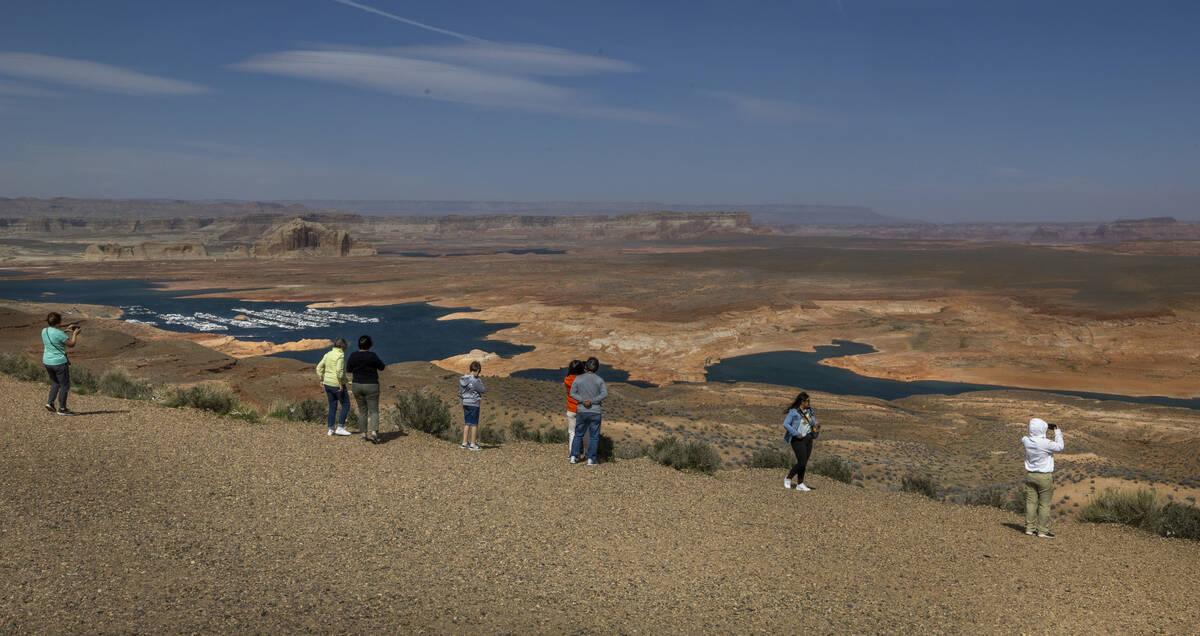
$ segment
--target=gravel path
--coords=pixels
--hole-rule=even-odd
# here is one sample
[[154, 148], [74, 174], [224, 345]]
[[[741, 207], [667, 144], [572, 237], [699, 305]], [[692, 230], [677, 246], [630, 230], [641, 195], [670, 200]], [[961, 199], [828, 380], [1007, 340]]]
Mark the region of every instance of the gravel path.
[[675, 472], [642, 459], [590, 467], [566, 464], [563, 449], [518, 442], [474, 454], [415, 432], [374, 447], [352, 438], [327, 438], [321, 425], [254, 425], [201, 413], [95, 396], [72, 396], [72, 407], [86, 415], [66, 419], [42, 411], [43, 387], [0, 377], [0, 632], [282, 632], [869, 632], [1197, 632], [1200, 621], [1200, 543], [1152, 537], [1129, 529], [1059, 522], [1056, 541], [1027, 538], [1008, 512], [935, 503], [912, 495], [871, 491], [813, 476], [811, 493], [786, 492], [781, 486], [782, 471], [725, 471], [714, 478]]

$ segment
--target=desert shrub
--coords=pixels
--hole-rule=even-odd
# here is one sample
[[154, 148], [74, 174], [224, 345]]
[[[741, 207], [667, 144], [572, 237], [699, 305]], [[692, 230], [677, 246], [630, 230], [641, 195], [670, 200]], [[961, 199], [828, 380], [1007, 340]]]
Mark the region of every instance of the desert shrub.
[[514, 440], [540, 442], [541, 440], [541, 432], [536, 428], [531, 428], [522, 420], [514, 419], [510, 424], [509, 430]]
[[635, 459], [641, 457], [646, 454], [646, 449], [641, 443], [630, 440], [623, 440], [615, 442], [612, 454], [618, 459]]
[[901, 490], [905, 492], [911, 492], [920, 494], [933, 499], [938, 499], [937, 492], [937, 485], [933, 478], [927, 475], [921, 475], [910, 473], [902, 477], [901, 484]]
[[983, 487], [968, 492], [963, 501], [964, 505], [993, 507], [1014, 512], [1024, 512], [1024, 501], [1022, 489], [1007, 489], [1003, 487]]
[[1152, 490], [1143, 488], [1135, 490], [1121, 490], [1109, 488], [1094, 497], [1079, 511], [1078, 518], [1083, 521], [1094, 523], [1116, 523], [1140, 528], [1151, 531], [1156, 531], [1161, 512], [1161, 506], [1156, 493]]
[[219, 385], [197, 385], [188, 388], [172, 387], [167, 390], [163, 402], [165, 406], [177, 408], [186, 407], [210, 411], [222, 415], [226, 415], [234, 411], [238, 403], [231, 390], [227, 387]]
[[45, 383], [49, 383], [47, 372], [43, 365], [21, 354], [2, 353], [0, 357], [0, 371], [19, 380], [28, 381], [37, 381]]
[[98, 392], [99, 382], [99, 377], [93, 372], [87, 369], [72, 365], [70, 371], [70, 377], [71, 391], [80, 394], [92, 394]]
[[795, 462], [795, 457], [790, 451], [782, 448], [771, 447], [769, 448], [761, 448], [755, 451], [748, 459], [747, 466], [754, 468], [790, 468]]
[[310, 399], [298, 402], [289, 400], [276, 401], [272, 406], [269, 416], [290, 421], [294, 421], [320, 423], [327, 422], [328, 408], [328, 403]]
[[388, 419], [399, 427], [408, 426], [442, 439], [453, 441], [455, 437], [453, 429], [450, 404], [436, 393], [417, 391], [403, 391], [396, 397], [394, 413]]
[[118, 398], [145, 400], [150, 399], [153, 395], [154, 391], [152, 386], [146, 383], [138, 382], [130, 378], [123, 369], [113, 369], [100, 376], [98, 384], [98, 391], [105, 395]]
[[611, 461], [614, 455], [614, 440], [610, 437], [604, 434], [600, 434], [599, 436], [597, 448], [597, 458], [601, 461]]
[[1158, 533], [1163, 536], [1184, 538], [1200, 542], [1200, 509], [1186, 505], [1172, 502], [1165, 505], [1160, 516]]
[[808, 465], [807, 470], [816, 474], [822, 475], [844, 483], [851, 483], [853, 473], [853, 469], [848, 462], [836, 456], [826, 456], [812, 462]]
[[506, 435], [504, 430], [500, 428], [496, 428], [485, 426], [481, 424], [478, 428], [477, 435], [477, 441], [482, 444], [503, 444], [506, 440]]
[[680, 470], [702, 472], [708, 474], [713, 474], [721, 464], [719, 453], [711, 446], [703, 441], [693, 440], [684, 442], [673, 436], [669, 436], [656, 441], [646, 454], [659, 463]]
[[565, 444], [569, 441], [569, 437], [567, 431], [560, 427], [552, 426], [542, 430], [540, 442], [548, 444]]

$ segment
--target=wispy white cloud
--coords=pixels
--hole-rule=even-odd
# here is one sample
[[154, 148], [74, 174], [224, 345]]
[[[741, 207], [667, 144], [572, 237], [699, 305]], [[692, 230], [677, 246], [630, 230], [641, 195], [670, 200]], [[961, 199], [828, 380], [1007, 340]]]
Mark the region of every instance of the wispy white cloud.
[[389, 50], [394, 54], [463, 64], [476, 68], [516, 74], [551, 76], [570, 76], [614, 72], [638, 72], [640, 68], [626, 61], [571, 52], [565, 49], [528, 44], [487, 42], [467, 45], [406, 47]]
[[819, 109], [793, 102], [746, 95], [725, 91], [705, 91], [707, 95], [731, 104], [744, 117], [756, 121], [772, 123], [811, 124], [827, 123], [833, 119], [832, 115]]
[[575, 91], [518, 75], [417, 58], [349, 50], [295, 50], [258, 55], [230, 66], [236, 70], [290, 76], [357, 86], [392, 94], [482, 106], [507, 108], [583, 117], [612, 119], [649, 123], [667, 123], [669, 119], [647, 111], [592, 105], [581, 99]]
[[18, 52], [0, 52], [0, 75], [4, 75], [116, 93], [140, 95], [160, 95], [164, 96], [197, 94], [207, 92], [207, 88], [194, 83], [151, 75], [90, 61]]
[[60, 94], [35, 87], [0, 80], [0, 95], [23, 97], [55, 97]]
[[433, 32], [442, 34], [457, 38], [469, 42], [486, 42], [483, 39], [429, 25], [393, 14], [385, 11], [349, 0], [332, 0], [335, 2], [388, 18], [392, 20], [404, 23]]

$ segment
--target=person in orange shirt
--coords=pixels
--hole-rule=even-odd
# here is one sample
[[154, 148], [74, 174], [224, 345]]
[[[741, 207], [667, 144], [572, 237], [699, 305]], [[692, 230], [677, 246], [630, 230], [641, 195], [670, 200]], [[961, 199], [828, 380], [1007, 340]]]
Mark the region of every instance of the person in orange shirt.
[[567, 397], [567, 424], [569, 457], [575, 432], [578, 402], [570, 394], [571, 387], [576, 377], [584, 372], [583, 366], [583, 362], [579, 360], [573, 360], [569, 363], [568, 370], [568, 374], [564, 380]]

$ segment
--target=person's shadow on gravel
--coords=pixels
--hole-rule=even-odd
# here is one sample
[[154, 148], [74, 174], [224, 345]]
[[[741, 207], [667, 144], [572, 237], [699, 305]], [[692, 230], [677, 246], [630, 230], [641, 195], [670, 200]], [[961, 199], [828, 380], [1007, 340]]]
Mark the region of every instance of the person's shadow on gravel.
[[383, 444], [407, 435], [406, 431], [390, 431], [392, 432], [380, 433], [378, 434], [379, 444]]
[[1001, 525], [1012, 529], [1023, 534], [1025, 531], [1025, 527], [1020, 524], [1010, 522], [1006, 522]]
[[96, 411], [74, 411], [75, 416], [98, 415], [111, 414], [121, 414], [130, 413], [130, 410], [98, 410]]

